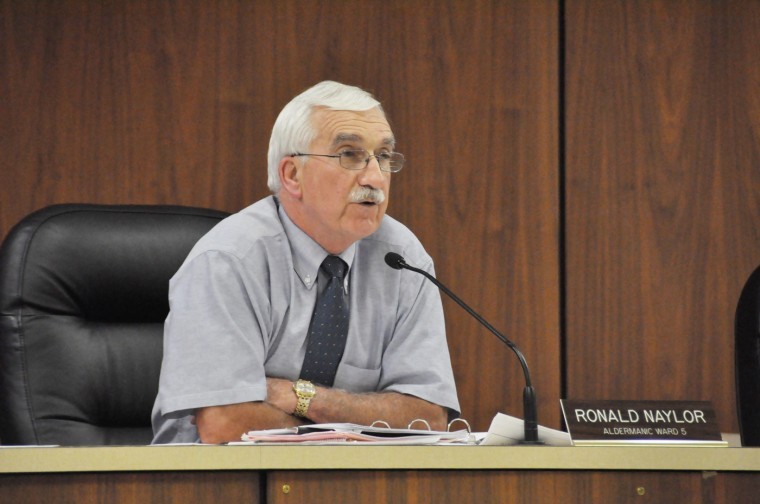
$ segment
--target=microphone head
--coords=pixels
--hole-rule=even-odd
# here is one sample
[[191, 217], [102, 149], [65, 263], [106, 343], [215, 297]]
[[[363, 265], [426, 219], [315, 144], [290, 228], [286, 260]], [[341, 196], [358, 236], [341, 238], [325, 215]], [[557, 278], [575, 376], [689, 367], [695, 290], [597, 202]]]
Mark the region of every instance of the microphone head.
[[387, 265], [394, 269], [401, 270], [406, 264], [404, 258], [400, 255], [394, 252], [390, 252], [385, 255], [385, 261]]

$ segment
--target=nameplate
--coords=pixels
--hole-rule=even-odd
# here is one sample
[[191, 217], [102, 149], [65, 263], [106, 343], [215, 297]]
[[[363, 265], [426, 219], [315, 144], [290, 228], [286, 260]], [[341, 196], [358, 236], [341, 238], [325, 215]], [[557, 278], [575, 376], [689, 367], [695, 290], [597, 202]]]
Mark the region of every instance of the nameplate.
[[710, 402], [704, 401], [621, 401], [599, 400], [560, 400], [568, 431], [574, 445], [668, 445], [727, 446], [721, 437], [714, 410]]

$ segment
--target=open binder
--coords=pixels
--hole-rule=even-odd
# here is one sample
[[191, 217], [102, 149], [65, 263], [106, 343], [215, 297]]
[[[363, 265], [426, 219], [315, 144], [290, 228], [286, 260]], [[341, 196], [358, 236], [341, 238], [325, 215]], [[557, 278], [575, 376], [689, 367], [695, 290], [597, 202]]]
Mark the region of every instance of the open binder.
[[[399, 429], [376, 425], [383, 422], [376, 422], [371, 426], [366, 426], [348, 423], [337, 423], [315, 424], [296, 427], [246, 432], [239, 441], [231, 444], [342, 444], [346, 443], [408, 445], [471, 445], [496, 446], [517, 445], [524, 437], [523, 420], [497, 412], [487, 433], [473, 433], [465, 419], [456, 419], [450, 423], [447, 431], [439, 431], [410, 428], [419, 421], [412, 422], [407, 429]], [[571, 446], [570, 434], [539, 425], [538, 430], [539, 440], [549, 446]], [[464, 423], [465, 429], [453, 430], [452, 427], [458, 422]]]
[[305, 444], [339, 444], [352, 442], [366, 444], [406, 444], [419, 445], [459, 443], [466, 443], [471, 441], [471, 435], [468, 429], [453, 431], [435, 431], [427, 429], [400, 429], [376, 426], [366, 426], [348, 423], [332, 423], [330, 424], [315, 424], [296, 427], [247, 432], [241, 437], [241, 441], [233, 444], [282, 444], [286, 443]]

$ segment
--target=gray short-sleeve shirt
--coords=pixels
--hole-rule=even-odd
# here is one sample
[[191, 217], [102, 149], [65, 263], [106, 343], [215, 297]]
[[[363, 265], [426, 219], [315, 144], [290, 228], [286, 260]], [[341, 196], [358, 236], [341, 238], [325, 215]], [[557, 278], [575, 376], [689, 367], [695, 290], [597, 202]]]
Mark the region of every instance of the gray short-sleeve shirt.
[[[266, 376], [297, 380], [304, 359], [308, 329], [319, 286], [319, 266], [328, 253], [292, 223], [272, 195], [223, 220], [197, 243], [170, 283], [170, 311], [164, 328], [164, 353], [158, 394], [153, 411], [154, 443], [196, 442], [200, 438], [191, 420], [195, 408], [266, 400]], [[434, 274], [432, 260], [414, 235], [403, 225], [386, 215], [376, 233], [355, 243], [340, 255], [350, 267], [346, 282], [351, 312], [346, 347], [333, 386], [352, 392], [393, 391], [412, 395], [445, 407], [455, 415], [459, 408], [446, 339], [440, 295], [436, 287], [414, 272], [390, 269], [383, 260], [387, 252], [403, 254], [408, 263]]]

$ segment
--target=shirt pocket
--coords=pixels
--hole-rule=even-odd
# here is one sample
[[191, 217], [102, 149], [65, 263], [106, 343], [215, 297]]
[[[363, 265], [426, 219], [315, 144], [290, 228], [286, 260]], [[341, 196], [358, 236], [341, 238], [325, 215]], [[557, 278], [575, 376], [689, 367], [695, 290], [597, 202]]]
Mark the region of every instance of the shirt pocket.
[[335, 387], [352, 392], [373, 392], [377, 391], [381, 373], [381, 369], [368, 369], [356, 367], [342, 362], [337, 369], [334, 385]]

